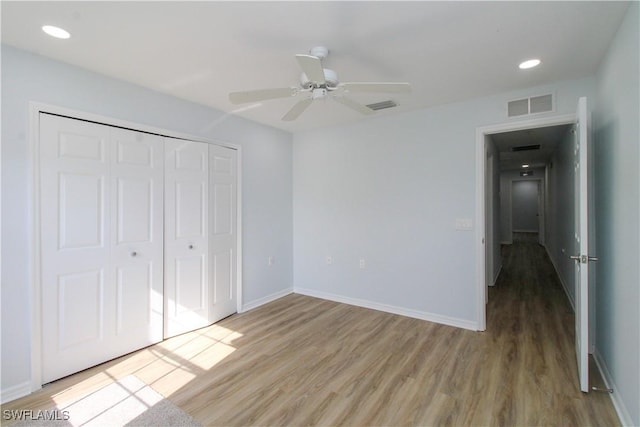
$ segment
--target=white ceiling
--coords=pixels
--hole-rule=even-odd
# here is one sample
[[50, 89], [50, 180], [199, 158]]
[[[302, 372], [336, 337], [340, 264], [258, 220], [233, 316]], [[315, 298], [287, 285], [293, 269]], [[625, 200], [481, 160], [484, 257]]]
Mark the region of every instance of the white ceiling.
[[[293, 56], [320, 44], [328, 46], [331, 52], [323, 65], [336, 71], [341, 81], [407, 81], [413, 85], [413, 93], [406, 95], [352, 95], [364, 104], [393, 98], [400, 107], [375, 113], [379, 115], [392, 114], [555, 81], [593, 75], [629, 4], [620, 2], [337, 2], [148, 2], [105, 2], [83, 1], [61, 2], [22, 2], [2, 1], [2, 42], [159, 91], [293, 132], [368, 119], [332, 101], [315, 102], [295, 123], [279, 120], [296, 101], [292, 99], [268, 101], [244, 111], [228, 102], [228, 93], [233, 91], [297, 85], [300, 71]], [[45, 24], [61, 26], [73, 34], [69, 40], [58, 40], [45, 35], [39, 28]], [[518, 70], [517, 63], [532, 57], [539, 57], [544, 63], [534, 70]]]

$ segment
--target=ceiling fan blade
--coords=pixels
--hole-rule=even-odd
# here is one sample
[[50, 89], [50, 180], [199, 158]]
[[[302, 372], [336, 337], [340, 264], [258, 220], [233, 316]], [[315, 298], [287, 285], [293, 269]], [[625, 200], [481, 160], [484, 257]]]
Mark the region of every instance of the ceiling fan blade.
[[314, 56], [301, 54], [295, 55], [299, 65], [310, 81], [316, 83], [323, 86], [326, 82], [325, 81], [324, 72], [320, 58]]
[[283, 121], [293, 121], [309, 107], [314, 100], [311, 98], [307, 98], [300, 101], [293, 106], [282, 118]]
[[229, 99], [232, 104], [240, 104], [274, 99], [291, 97], [297, 94], [298, 90], [295, 88], [273, 88], [271, 89], [267, 89], [235, 92], [229, 93]]
[[342, 96], [336, 96], [332, 98], [338, 102], [354, 110], [366, 115], [374, 114], [375, 111], [366, 106], [355, 101], [349, 98]]
[[379, 82], [372, 82], [368, 83], [364, 82], [346, 82], [340, 84], [338, 87], [350, 92], [367, 92], [390, 93], [407, 93], [411, 92], [411, 87], [410, 83]]

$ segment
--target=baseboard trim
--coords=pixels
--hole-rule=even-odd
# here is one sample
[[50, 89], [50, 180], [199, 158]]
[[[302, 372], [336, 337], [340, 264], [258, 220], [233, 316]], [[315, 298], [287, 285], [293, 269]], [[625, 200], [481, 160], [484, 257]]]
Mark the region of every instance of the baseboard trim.
[[29, 380], [20, 384], [3, 389], [0, 392], [0, 403], [4, 404], [8, 402], [12, 401], [25, 396], [31, 393], [31, 384]]
[[610, 393], [610, 397], [617, 413], [623, 426], [631, 426], [635, 425], [632, 420], [630, 415], [624, 403], [621, 399], [614, 381], [613, 380], [605, 362], [597, 348], [596, 348], [593, 354], [594, 359], [604, 381], [607, 388], [613, 389], [613, 393]]
[[243, 305], [241, 312], [245, 312], [266, 304], [281, 298], [294, 292], [292, 288], [288, 288], [266, 296], [262, 298], [255, 300]]
[[492, 287], [496, 285], [498, 279], [501, 272], [503, 268], [503, 265], [501, 264], [498, 270], [498, 271], [492, 281], [492, 282], [488, 285]]
[[435, 314], [376, 302], [362, 299], [347, 297], [335, 294], [314, 290], [294, 287], [294, 293], [318, 298], [351, 305], [385, 312], [437, 323], [460, 328], [474, 331], [478, 330], [476, 322]]

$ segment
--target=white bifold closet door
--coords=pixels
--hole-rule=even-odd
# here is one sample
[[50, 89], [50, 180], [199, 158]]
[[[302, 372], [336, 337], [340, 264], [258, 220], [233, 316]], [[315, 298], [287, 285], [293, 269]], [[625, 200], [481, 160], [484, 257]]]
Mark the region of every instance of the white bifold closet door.
[[209, 167], [208, 144], [194, 142], [185, 140], [165, 138], [166, 157], [165, 186], [165, 313], [164, 334], [165, 338], [173, 336], [205, 326], [209, 324], [208, 244], [209, 216], [208, 196], [209, 182], [208, 173]]
[[40, 218], [42, 337], [42, 382], [46, 383], [161, 340], [163, 316], [163, 201], [164, 151], [162, 137], [46, 114], [40, 114]]
[[237, 288], [236, 284], [237, 258], [237, 226], [236, 222], [237, 212], [237, 150], [211, 144], [209, 148], [210, 182], [210, 241], [209, 247], [210, 253], [210, 267], [211, 305], [209, 319], [211, 323], [215, 322], [232, 314], [237, 311]]
[[232, 314], [237, 311], [236, 267], [237, 235], [236, 215], [237, 211], [237, 159], [236, 150], [219, 146], [179, 139], [165, 138], [166, 161], [165, 173], [165, 338], [206, 326]]

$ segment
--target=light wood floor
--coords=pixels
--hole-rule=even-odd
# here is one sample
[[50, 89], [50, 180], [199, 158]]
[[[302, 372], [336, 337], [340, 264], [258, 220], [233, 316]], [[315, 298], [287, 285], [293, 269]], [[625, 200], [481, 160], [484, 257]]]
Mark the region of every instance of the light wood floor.
[[[573, 313], [542, 247], [532, 242], [517, 242], [503, 248], [504, 268], [496, 286], [490, 290], [487, 332], [479, 333], [294, 294], [244, 314], [235, 315], [207, 328], [186, 334], [56, 382], [27, 397], [3, 405], [3, 409], [42, 409], [100, 388], [118, 378], [134, 374], [205, 425], [247, 426], [336, 425], [364, 426], [371, 425], [501, 425], [613, 426], [620, 425], [608, 395], [579, 392], [573, 342]], [[592, 378], [592, 384], [599, 384], [600, 378]], [[439, 284], [446, 293], [446, 284]]]

